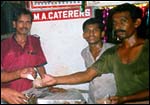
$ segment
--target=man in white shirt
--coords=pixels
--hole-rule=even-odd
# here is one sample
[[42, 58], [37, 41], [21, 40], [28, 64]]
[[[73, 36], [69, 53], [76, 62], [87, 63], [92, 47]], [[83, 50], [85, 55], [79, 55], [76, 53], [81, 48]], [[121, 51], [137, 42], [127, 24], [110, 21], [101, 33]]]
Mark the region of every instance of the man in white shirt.
[[[86, 68], [90, 67], [96, 60], [98, 60], [102, 53], [107, 49], [113, 46], [113, 44], [109, 43], [104, 43], [102, 39], [104, 37], [103, 26], [100, 22], [100, 21], [94, 18], [91, 18], [87, 20], [83, 23], [83, 38], [88, 42], [88, 46], [82, 50], [81, 54], [85, 62], [85, 64]], [[96, 100], [102, 98], [103, 98], [108, 95], [115, 95], [116, 91], [116, 87], [114, 77], [115, 76], [111, 73], [107, 73], [109, 74], [103, 74], [102, 76], [94, 78], [90, 83], [89, 86], [89, 95], [88, 102], [89, 104], [93, 104], [96, 103]]]

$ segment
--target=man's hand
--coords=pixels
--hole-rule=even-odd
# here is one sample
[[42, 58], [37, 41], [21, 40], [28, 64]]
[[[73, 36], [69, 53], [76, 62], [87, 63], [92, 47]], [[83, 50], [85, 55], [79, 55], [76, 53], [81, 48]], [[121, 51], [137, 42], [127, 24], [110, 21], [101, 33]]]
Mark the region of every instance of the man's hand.
[[119, 104], [124, 103], [124, 97], [116, 96], [112, 96], [108, 99], [111, 101], [111, 104]]
[[21, 70], [20, 69], [19, 76], [20, 74], [20, 78], [27, 78], [27, 75], [30, 74], [35, 78], [37, 74], [37, 72], [33, 69], [35, 68], [25, 68]]
[[9, 88], [1, 88], [1, 93], [2, 91], [1, 96], [1, 98], [5, 101], [10, 104], [26, 104], [25, 100], [26, 100], [28, 99], [24, 96], [25, 95], [21, 93], [16, 91]]
[[48, 74], [44, 74], [44, 78], [42, 80], [42, 87], [55, 85], [57, 83], [56, 79], [52, 76]]
[[120, 104], [124, 102], [124, 98], [123, 97], [115, 96], [109, 96], [111, 97], [98, 99], [96, 101], [97, 104]]
[[48, 74], [44, 74], [43, 78], [41, 79], [35, 79], [33, 82], [33, 87], [38, 88], [44, 87], [51, 86], [56, 84], [56, 79], [50, 75]]

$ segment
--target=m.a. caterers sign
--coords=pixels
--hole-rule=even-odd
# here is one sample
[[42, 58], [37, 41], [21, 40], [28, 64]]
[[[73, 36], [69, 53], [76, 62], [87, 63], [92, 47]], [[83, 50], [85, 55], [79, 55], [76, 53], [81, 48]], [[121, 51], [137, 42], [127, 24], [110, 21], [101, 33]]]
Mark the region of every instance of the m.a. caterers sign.
[[85, 8], [84, 12], [81, 12], [80, 8], [74, 8], [66, 9], [54, 10], [38, 11], [34, 11], [32, 12], [34, 17], [34, 21], [33, 19], [34, 22], [39, 21], [45, 21], [60, 20], [73, 19], [84, 18], [88, 18], [92, 16], [92, 8], [88, 7], [86, 8]]

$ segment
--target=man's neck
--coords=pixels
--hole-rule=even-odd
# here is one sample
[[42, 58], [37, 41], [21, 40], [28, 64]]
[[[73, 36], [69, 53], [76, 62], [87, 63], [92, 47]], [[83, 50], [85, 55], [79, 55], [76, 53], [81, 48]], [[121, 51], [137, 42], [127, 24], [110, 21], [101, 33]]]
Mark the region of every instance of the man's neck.
[[99, 55], [101, 51], [103, 44], [104, 43], [99, 42], [99, 43], [91, 45], [89, 45], [89, 49], [94, 59], [95, 61], [96, 59]]
[[89, 45], [90, 51], [93, 51], [96, 50], [94, 51], [99, 50], [102, 48], [103, 44], [102, 42], [98, 42], [100, 43], [92, 44]]
[[15, 38], [16, 42], [23, 47], [24, 47], [25, 44], [27, 40], [27, 35], [20, 34], [16, 34], [14, 38]]
[[23, 34], [16, 34], [15, 37], [15, 39], [19, 41], [24, 40], [26, 40], [27, 35]]
[[129, 48], [139, 45], [139, 44], [144, 42], [144, 39], [139, 38], [134, 36], [133, 36], [129, 38], [128, 38], [123, 41], [122, 46], [126, 47], [124, 48]]

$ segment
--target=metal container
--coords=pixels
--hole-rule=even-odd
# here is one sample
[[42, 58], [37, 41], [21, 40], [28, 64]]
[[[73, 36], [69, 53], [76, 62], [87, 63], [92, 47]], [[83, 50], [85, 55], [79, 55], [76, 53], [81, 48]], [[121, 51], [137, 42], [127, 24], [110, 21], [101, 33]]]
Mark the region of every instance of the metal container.
[[[29, 95], [33, 94], [36, 95], [37, 99], [36, 98], [36, 103], [34, 104], [85, 104], [86, 102], [80, 91], [79, 91], [76, 89], [68, 89], [67, 91], [63, 92], [55, 92], [57, 93], [48, 92], [50, 91], [46, 88], [39, 89], [31, 88], [33, 89], [29, 89], [29, 90], [24, 92], [24, 93]], [[32, 102], [32, 101], [33, 100], [29, 101]], [[34, 101], [35, 103], [35, 100]]]

